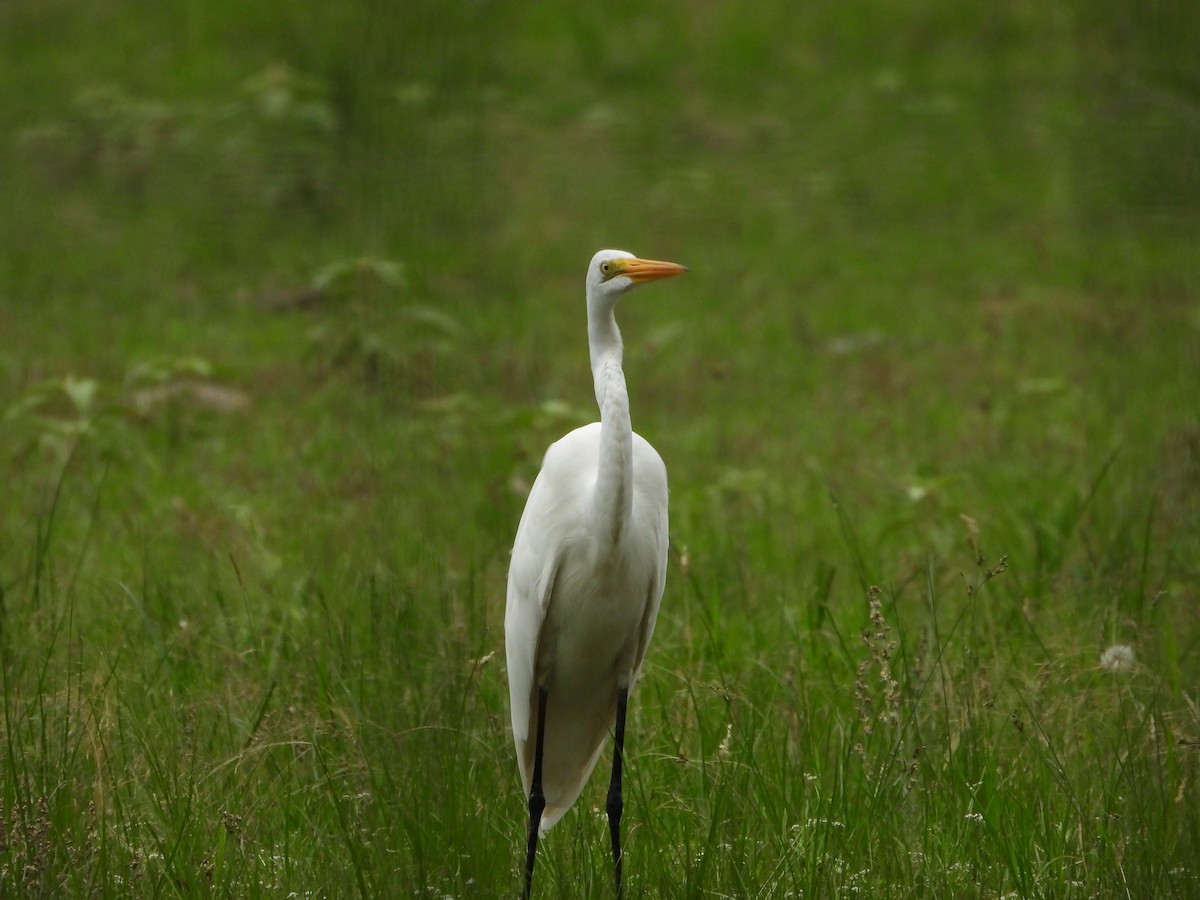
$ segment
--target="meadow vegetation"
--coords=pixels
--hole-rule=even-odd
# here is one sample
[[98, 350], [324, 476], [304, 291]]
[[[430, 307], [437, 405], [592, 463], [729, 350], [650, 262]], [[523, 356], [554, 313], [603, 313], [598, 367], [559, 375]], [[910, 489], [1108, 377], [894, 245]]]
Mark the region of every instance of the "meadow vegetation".
[[[635, 426], [665, 457], [672, 485], [671, 567], [654, 646], [630, 710], [625, 891], [629, 897], [1191, 897], [1200, 894], [1200, 70], [1200, 16], [1182, 3], [758, 4], [306, 4], [10, 0], [0, 13], [0, 896], [491, 897], [517, 893], [525, 811], [508, 729], [501, 629], [507, 556], [527, 489], [550, 440], [595, 416], [583, 325], [583, 269], [596, 248], [613, 246], [690, 265], [691, 274], [630, 298], [620, 310]], [[605, 896], [610, 884], [601, 785], [595, 783], [541, 847], [536, 890], [542, 896]]]

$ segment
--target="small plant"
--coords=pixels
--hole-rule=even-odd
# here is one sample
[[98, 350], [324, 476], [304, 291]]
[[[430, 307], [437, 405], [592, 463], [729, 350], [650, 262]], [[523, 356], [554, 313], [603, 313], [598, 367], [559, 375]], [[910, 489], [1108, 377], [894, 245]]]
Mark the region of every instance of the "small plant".
[[221, 140], [221, 152], [227, 164], [227, 175], [245, 191], [257, 193], [266, 204], [277, 209], [298, 207], [321, 211], [330, 201], [334, 186], [332, 141], [336, 134], [337, 123], [324, 85], [316, 79], [305, 76], [285, 65], [274, 65], [245, 80], [242, 86], [242, 101], [225, 108], [221, 119], [228, 129]]
[[141, 202], [147, 199], [157, 180], [195, 182], [198, 175], [207, 176], [209, 188], [277, 210], [301, 208], [317, 212], [326, 210], [334, 192], [333, 143], [338, 126], [323, 84], [283, 65], [273, 65], [246, 79], [237, 98], [221, 103], [171, 103], [130, 95], [114, 84], [94, 84], [79, 91], [71, 116], [24, 127], [19, 140], [29, 159], [57, 179], [66, 176], [81, 179], [94, 177]]
[[67, 375], [38, 383], [27, 390], [5, 409], [2, 420], [11, 435], [20, 435], [15, 444], [27, 453], [35, 449], [63, 466], [78, 444], [92, 429], [97, 419], [106, 410], [100, 399], [100, 382], [91, 378]]
[[314, 274], [310, 286], [286, 305], [319, 313], [321, 319], [309, 329], [305, 360], [322, 376], [338, 373], [349, 374], [368, 387], [387, 388], [402, 396], [427, 398], [432, 380], [430, 374], [459, 353], [466, 334], [459, 320], [429, 305], [397, 302], [411, 290], [405, 265], [398, 261], [368, 257], [334, 261]]

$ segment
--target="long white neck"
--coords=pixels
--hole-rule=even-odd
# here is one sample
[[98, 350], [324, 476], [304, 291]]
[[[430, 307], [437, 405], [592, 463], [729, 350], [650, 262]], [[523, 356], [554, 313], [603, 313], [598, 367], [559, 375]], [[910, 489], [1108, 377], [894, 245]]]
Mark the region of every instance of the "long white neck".
[[620, 541], [632, 515], [632, 431], [627, 388], [622, 368], [623, 346], [612, 307], [598, 311], [589, 310], [588, 334], [595, 393], [601, 416], [601, 431], [597, 475], [593, 499], [595, 522], [594, 532], [603, 549], [614, 548]]

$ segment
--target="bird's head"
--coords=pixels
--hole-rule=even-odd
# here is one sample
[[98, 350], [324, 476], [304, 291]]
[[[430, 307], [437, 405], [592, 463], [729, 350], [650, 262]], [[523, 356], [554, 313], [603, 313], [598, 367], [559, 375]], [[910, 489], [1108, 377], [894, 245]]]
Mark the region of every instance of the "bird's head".
[[670, 262], [641, 259], [628, 252], [619, 250], [601, 250], [595, 254], [588, 268], [587, 281], [587, 294], [589, 301], [611, 307], [626, 293], [637, 285], [682, 274], [688, 271], [686, 267]]

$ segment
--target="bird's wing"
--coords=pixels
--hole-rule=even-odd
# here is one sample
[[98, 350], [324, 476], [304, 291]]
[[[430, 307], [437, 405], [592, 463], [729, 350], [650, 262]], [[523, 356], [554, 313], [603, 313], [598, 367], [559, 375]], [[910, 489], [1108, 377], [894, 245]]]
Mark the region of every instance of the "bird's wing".
[[508, 574], [505, 627], [506, 662], [508, 674], [513, 735], [520, 751], [522, 743], [530, 737], [530, 697], [533, 690], [540, 633], [548, 610], [558, 568], [558, 554], [552, 550], [548, 552], [541, 518], [538, 514], [538, 493], [536, 482], [517, 531]]
[[632, 681], [636, 683], [647, 651], [651, 641], [655, 628], [663, 593], [664, 581], [660, 575], [655, 584], [651, 585], [648, 591], [646, 607], [640, 626], [639, 644], [632, 671]]
[[639, 629], [639, 642], [632, 670], [633, 682], [637, 679], [654, 631], [665, 586], [668, 557], [669, 529], [667, 480], [665, 466], [657, 453], [650, 444], [635, 434], [635, 457], [638, 486], [644, 493], [646, 502], [637, 504], [638, 512], [645, 516], [638, 524], [645, 538], [646, 546], [655, 559], [654, 574], [647, 587], [646, 603]]

